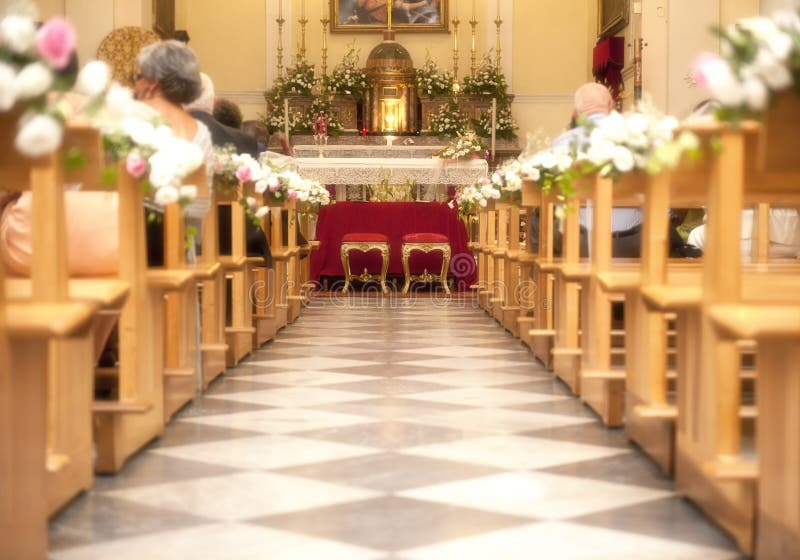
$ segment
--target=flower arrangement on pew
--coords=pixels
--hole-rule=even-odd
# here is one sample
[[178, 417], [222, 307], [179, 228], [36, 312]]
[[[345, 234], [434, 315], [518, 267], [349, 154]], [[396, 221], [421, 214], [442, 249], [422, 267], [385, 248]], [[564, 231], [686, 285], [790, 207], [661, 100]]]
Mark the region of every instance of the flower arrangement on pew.
[[459, 216], [463, 217], [475, 214], [479, 208], [486, 208], [490, 202], [501, 198], [501, 191], [491, 180], [484, 178], [473, 184], [465, 186], [458, 191], [453, 201], [447, 204], [452, 208], [458, 207]]
[[435, 61], [431, 59], [429, 53], [427, 53], [424, 65], [416, 70], [415, 83], [419, 95], [426, 97], [431, 97], [451, 94], [454, 80], [452, 72], [445, 70], [441, 70]]
[[[510, 105], [507, 104], [498, 108], [495, 124], [495, 133], [497, 138], [510, 141], [517, 138], [516, 130], [519, 128], [512, 114]], [[482, 114], [479, 119], [472, 119], [472, 124], [477, 134], [482, 137], [487, 138], [491, 136], [492, 124], [491, 110]]]
[[[214, 147], [213, 152], [214, 159], [213, 170], [213, 183], [216, 189], [223, 193], [228, 194], [238, 191], [243, 183], [253, 182], [257, 185], [263, 178], [264, 174], [261, 164], [248, 154], [237, 154], [232, 143], [222, 147]], [[243, 206], [249, 218], [256, 223], [269, 212], [268, 207], [258, 205], [255, 197], [243, 197], [239, 196], [239, 204]]]
[[495, 170], [491, 177], [491, 182], [501, 191], [501, 200], [513, 202], [519, 202], [522, 186], [522, 165], [520, 161], [516, 159], [512, 159], [505, 162]]
[[[64, 99], [64, 94], [73, 88], [93, 98], [99, 96], [106, 87], [98, 88], [91, 82], [94, 66], [89, 67], [88, 73], [82, 72], [76, 80], [76, 69], [71, 67], [74, 63], [77, 38], [74, 28], [67, 20], [59, 17], [51, 18], [37, 30], [34, 17], [35, 8], [23, 4], [17, 11], [8, 13], [0, 22], [0, 113], [14, 109], [20, 112], [19, 129], [15, 139], [15, 146], [20, 153], [28, 157], [39, 157], [52, 153], [60, 147], [63, 137], [65, 122], [72, 113], [71, 105]], [[108, 82], [107, 75], [104, 84]]]
[[572, 149], [565, 147], [548, 148], [535, 153], [530, 157], [520, 161], [520, 170], [522, 177], [530, 179], [546, 193], [554, 192], [557, 199], [561, 201], [565, 201], [575, 196], [573, 183], [581, 174], [578, 169], [573, 168], [576, 159]]
[[783, 11], [774, 14], [771, 18], [763, 17], [746, 18], [719, 32], [722, 43], [722, 56], [711, 53], [703, 53], [696, 60], [692, 69], [691, 79], [701, 88], [722, 104], [716, 116], [723, 121], [737, 122], [745, 118], [756, 116], [765, 110], [775, 95], [793, 88], [800, 96], [800, 12]]
[[447, 146], [440, 150], [436, 155], [441, 159], [450, 160], [473, 159], [479, 158], [485, 152], [486, 148], [474, 133], [468, 133], [466, 134], [458, 134], [456, 138]]
[[331, 74], [326, 80], [325, 85], [330, 93], [335, 94], [351, 95], [357, 99], [362, 99], [368, 87], [366, 74], [362, 68], [358, 66], [359, 55], [354, 42], [348, 45], [348, 49], [342, 60], [333, 70]]
[[440, 137], [447, 137], [460, 136], [464, 134], [466, 130], [468, 122], [466, 116], [462, 114], [455, 102], [451, 101], [447, 105], [443, 105], [438, 111], [430, 116], [429, 127], [431, 132]]

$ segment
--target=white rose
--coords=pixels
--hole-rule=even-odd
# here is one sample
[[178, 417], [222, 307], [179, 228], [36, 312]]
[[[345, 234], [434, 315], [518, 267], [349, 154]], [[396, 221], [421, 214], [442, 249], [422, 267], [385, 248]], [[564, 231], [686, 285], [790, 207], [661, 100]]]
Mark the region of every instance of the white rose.
[[0, 37], [2, 37], [2, 42], [10, 48], [14, 52], [18, 54], [24, 54], [34, 47], [35, 39], [35, 25], [33, 19], [20, 15], [9, 15], [0, 22]]
[[572, 158], [568, 154], [563, 154], [558, 157], [558, 161], [557, 165], [559, 172], [563, 172], [567, 170], [572, 166], [573, 162]]
[[193, 200], [197, 198], [198, 194], [198, 189], [196, 185], [182, 185], [179, 192], [180, 198], [185, 199]]
[[781, 10], [773, 13], [772, 18], [776, 25], [782, 29], [788, 30], [796, 33], [800, 33], [800, 13], [789, 10]]
[[264, 206], [257, 209], [255, 213], [256, 218], [257, 218], [261, 219], [262, 218], [268, 214], [270, 210], [268, 206]]
[[116, 83], [112, 83], [106, 94], [105, 99], [104, 110], [112, 120], [121, 120], [125, 117], [130, 116], [134, 111], [133, 107], [135, 104], [132, 91]]
[[39, 157], [53, 152], [60, 146], [63, 135], [63, 130], [60, 124], [50, 116], [42, 114], [38, 114], [27, 118], [23, 118], [23, 124], [15, 139], [15, 147], [22, 154], [29, 157]]
[[15, 72], [13, 67], [7, 64], [0, 62], [0, 111], [8, 111], [14, 105], [15, 101], [14, 83], [15, 77]]
[[263, 194], [266, 190], [268, 185], [266, 180], [262, 178], [261, 180], [256, 181], [254, 186], [255, 192], [259, 194]]
[[641, 135], [645, 134], [648, 128], [648, 120], [646, 116], [640, 113], [632, 113], [627, 117], [626, 122], [629, 133], [633, 135]]
[[179, 200], [179, 191], [173, 186], [168, 185], [160, 188], [156, 191], [154, 198], [155, 203], [160, 206], [166, 206]]
[[775, 91], [781, 91], [788, 88], [792, 85], [792, 76], [787, 66], [779, 61], [772, 55], [766, 51], [760, 50], [753, 64], [759, 75], [763, 77], [769, 88]]
[[621, 114], [616, 111], [612, 111], [606, 118], [602, 120], [598, 128], [606, 137], [615, 142], [624, 142], [627, 137], [627, 124], [625, 119]]
[[256, 199], [253, 197], [247, 197], [246, 196], [245, 201], [248, 207], [251, 208], [256, 207], [257, 203]]
[[22, 99], [34, 98], [42, 95], [47, 92], [53, 82], [53, 74], [47, 66], [40, 62], [34, 62], [24, 67], [16, 77], [14, 81], [14, 91], [17, 98]]
[[142, 146], [148, 146], [155, 147], [155, 129], [152, 123], [136, 118], [127, 118], [121, 123], [121, 127], [125, 134], [130, 137], [135, 144]]
[[632, 152], [628, 149], [618, 145], [613, 152], [612, 161], [615, 168], [622, 173], [630, 172], [633, 168], [635, 163]]
[[743, 87], [746, 103], [749, 108], [754, 111], [761, 111], [765, 109], [769, 98], [769, 93], [767, 88], [764, 83], [757, 79], [748, 79], [743, 83]]
[[79, 73], [74, 90], [90, 97], [95, 97], [101, 94], [108, 87], [111, 77], [111, 72], [109, 67], [105, 62], [94, 60], [85, 65]]

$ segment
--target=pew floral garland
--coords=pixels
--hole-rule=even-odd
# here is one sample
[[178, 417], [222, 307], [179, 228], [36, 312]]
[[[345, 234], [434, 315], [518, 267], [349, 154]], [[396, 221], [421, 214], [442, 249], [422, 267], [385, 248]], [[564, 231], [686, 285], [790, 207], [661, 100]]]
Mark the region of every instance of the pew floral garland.
[[502, 200], [515, 202], [519, 199], [522, 187], [522, 163], [517, 159], [512, 159], [505, 162], [497, 168], [490, 178], [491, 182], [500, 190]]
[[466, 134], [459, 134], [449, 145], [445, 147], [436, 154], [439, 158], [448, 160], [471, 159], [481, 156], [486, 148], [474, 133], [468, 133]]
[[[244, 183], [261, 181], [264, 175], [264, 171], [260, 163], [248, 154], [238, 154], [232, 143], [225, 146], [213, 148], [213, 165], [212, 170], [214, 187], [221, 192], [228, 194], [237, 190]], [[249, 218], [255, 222], [269, 213], [269, 207], [259, 205], [254, 197], [239, 197], [239, 203], [245, 210]]]
[[712, 53], [703, 53], [694, 62], [691, 75], [693, 82], [721, 103], [722, 107], [717, 115], [720, 120], [735, 122], [757, 115], [765, 110], [776, 94], [793, 88], [800, 96], [800, 12], [780, 11], [770, 17], [758, 17], [742, 19], [730, 27], [718, 31], [722, 42], [722, 56]]
[[570, 199], [575, 195], [573, 183], [582, 173], [574, 167], [576, 160], [574, 152], [569, 147], [556, 147], [542, 150], [520, 161], [520, 172], [522, 177], [529, 179], [542, 188], [545, 193], [554, 192], [557, 199], [563, 201]]
[[47, 155], [58, 149], [62, 143], [65, 124], [74, 111], [64, 94], [72, 89], [90, 98], [83, 107], [97, 108], [97, 98], [105, 89], [110, 77], [107, 67], [96, 62], [90, 63], [76, 77], [75, 58], [77, 35], [71, 23], [60, 17], [51, 18], [37, 30], [34, 5], [21, 3], [0, 20], [0, 112], [15, 110], [21, 112], [14, 144], [19, 153], [32, 158]]
[[342, 60], [333, 70], [331, 74], [326, 80], [326, 85], [330, 93], [337, 94], [351, 95], [357, 99], [362, 99], [368, 87], [366, 74], [362, 68], [358, 66], [359, 55], [354, 42], [348, 45], [348, 49]]
[[445, 70], [441, 70], [436, 62], [430, 58], [430, 54], [427, 52], [425, 64], [416, 70], [415, 79], [415, 85], [420, 96], [427, 97], [431, 97], [443, 95], [450, 95], [453, 89], [453, 84], [454, 80], [452, 72]]
[[491, 180], [484, 178], [473, 184], [465, 186], [457, 191], [454, 200], [447, 204], [452, 208], [458, 206], [458, 213], [460, 217], [463, 217], [475, 214], [479, 208], [485, 208], [490, 201], [501, 199], [501, 191]]
[[429, 128], [432, 133], [440, 137], [450, 137], [463, 135], [466, 130], [468, 122], [466, 116], [462, 114], [455, 102], [451, 101], [449, 103], [441, 106], [439, 110], [430, 116]]

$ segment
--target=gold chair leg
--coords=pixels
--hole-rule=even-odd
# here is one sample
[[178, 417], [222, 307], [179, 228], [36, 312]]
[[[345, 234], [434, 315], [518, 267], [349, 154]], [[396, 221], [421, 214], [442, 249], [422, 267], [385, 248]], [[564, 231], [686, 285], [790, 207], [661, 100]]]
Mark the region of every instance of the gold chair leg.
[[451, 257], [451, 250], [449, 246], [442, 250], [442, 267], [440, 275], [440, 281], [444, 290], [446, 294], [450, 295], [450, 291], [447, 280], [447, 273], [449, 269], [449, 265]]
[[351, 278], [350, 266], [349, 261], [349, 248], [345, 246], [342, 246], [340, 253], [343, 268], [345, 276], [345, 282], [341, 293], [347, 293], [349, 289]]
[[402, 261], [404, 273], [404, 285], [401, 294], [407, 294], [410, 288], [411, 278], [409, 260], [411, 249], [405, 245], [403, 245], [402, 250]]
[[388, 271], [389, 259], [389, 246], [387, 245], [381, 248], [382, 265], [380, 281], [382, 289], [384, 294], [390, 293], [386, 284], [386, 280]]

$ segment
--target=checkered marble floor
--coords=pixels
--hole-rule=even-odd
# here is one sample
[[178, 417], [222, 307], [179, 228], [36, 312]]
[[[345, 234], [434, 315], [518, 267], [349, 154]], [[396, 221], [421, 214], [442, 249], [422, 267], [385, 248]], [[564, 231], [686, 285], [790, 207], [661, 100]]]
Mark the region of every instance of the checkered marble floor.
[[98, 477], [93, 491], [79, 498], [50, 523], [51, 559], [362, 560], [654, 559], [730, 559], [739, 557], [730, 540], [673, 491], [673, 485], [616, 430], [607, 430], [565, 387], [535, 362], [525, 347], [469, 302], [354, 300], [348, 302], [316, 301], [294, 325], [212, 385], [208, 392], [180, 413], [161, 439], [136, 456], [116, 477]]

